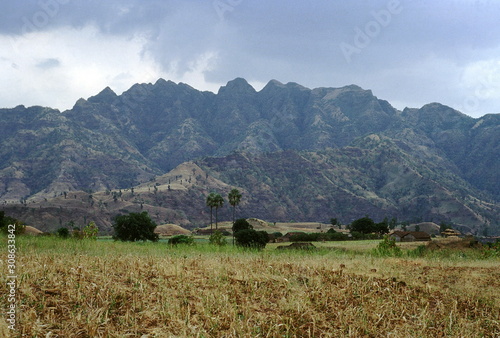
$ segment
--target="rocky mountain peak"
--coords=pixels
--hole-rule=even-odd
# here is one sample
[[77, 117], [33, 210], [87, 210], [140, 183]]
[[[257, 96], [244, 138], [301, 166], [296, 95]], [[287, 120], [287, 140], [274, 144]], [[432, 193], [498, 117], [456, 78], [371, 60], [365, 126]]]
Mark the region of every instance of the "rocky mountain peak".
[[255, 90], [245, 79], [241, 78], [237, 78], [228, 82], [226, 85], [221, 87], [218, 92], [218, 95], [223, 94], [223, 95], [240, 94], [255, 94], [256, 92]]
[[[354, 213], [380, 215], [396, 215], [404, 220], [413, 217], [441, 219], [472, 225], [477, 223], [497, 225], [500, 184], [498, 179], [500, 114], [474, 119], [441, 104], [431, 103], [419, 109], [406, 109], [399, 114], [387, 101], [380, 100], [369, 90], [353, 85], [337, 88], [308, 89], [298, 84], [272, 80], [258, 93], [245, 79], [236, 78], [220, 88], [218, 94], [199, 91], [185, 84], [160, 79], [153, 84], [136, 84], [121, 95], [116, 95], [109, 87], [87, 100], [79, 99], [73, 108], [62, 114], [39, 107], [0, 109], [0, 200], [12, 204], [27, 197], [53, 198], [73, 190], [126, 189], [167, 172], [184, 162], [202, 158], [215, 176], [220, 175], [228, 185], [243, 188], [271, 207], [259, 210], [261, 203], [249, 203], [249, 213], [309, 220], [342, 210], [345, 217], [355, 217]], [[191, 174], [201, 184], [178, 201], [178, 211], [209, 188], [207, 176], [192, 173], [177, 183], [183, 192]], [[252, 155], [243, 167], [223, 159], [236, 152], [244, 152]], [[214, 170], [204, 159], [215, 158], [222, 165]], [[186, 213], [186, 222], [202, 209], [203, 205]], [[308, 207], [298, 207], [304, 199]]]
[[89, 102], [94, 103], [106, 103], [113, 102], [117, 97], [117, 95], [109, 86], [104, 89], [98, 94], [89, 98], [88, 99]]

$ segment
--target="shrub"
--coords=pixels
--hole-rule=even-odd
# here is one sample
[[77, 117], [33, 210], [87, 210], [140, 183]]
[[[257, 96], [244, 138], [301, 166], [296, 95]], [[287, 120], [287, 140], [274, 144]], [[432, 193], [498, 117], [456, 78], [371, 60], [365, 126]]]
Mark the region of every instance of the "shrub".
[[[19, 235], [24, 233], [25, 231], [25, 226], [23, 223], [16, 219], [9, 216], [5, 216], [5, 215], [4, 211], [0, 211], [0, 231], [5, 234], [12, 233], [12, 231], [15, 235]], [[9, 225], [15, 225], [15, 229], [9, 228]]]
[[308, 234], [303, 232], [297, 232], [289, 237], [290, 241], [294, 242], [301, 241], [310, 241]]
[[332, 241], [344, 241], [349, 239], [348, 235], [345, 234], [340, 232], [336, 232], [328, 234], [327, 239], [327, 240]]
[[265, 247], [268, 241], [268, 234], [264, 231], [258, 231], [251, 229], [246, 229], [238, 231], [234, 234], [236, 240], [236, 244], [243, 247], [250, 248], [254, 248], [261, 249]]
[[194, 243], [194, 239], [192, 236], [182, 235], [177, 235], [172, 237], [168, 240], [168, 244], [176, 245], [179, 244], [183, 244], [190, 245]]
[[68, 229], [69, 228], [63, 227], [59, 228], [56, 231], [57, 236], [62, 238], [66, 238], [70, 237], [70, 233]]
[[84, 236], [83, 232], [78, 229], [79, 228], [74, 228], [72, 231], [71, 236], [74, 238], [79, 239], [83, 239], [84, 237]]
[[258, 232], [263, 239], [265, 239], [265, 243], [267, 244], [268, 243], [270, 238], [269, 239], [269, 234], [265, 231], [258, 231]]
[[82, 231], [83, 232], [83, 236], [84, 238], [93, 239], [97, 239], [98, 232], [98, 228], [95, 223], [96, 222], [91, 221]]
[[363, 240], [374, 239], [378, 239], [380, 238], [378, 234], [370, 233], [360, 233], [362, 232], [351, 231], [352, 239], [355, 240]]
[[351, 230], [350, 233], [352, 237], [353, 240], [359, 240], [364, 239], [364, 234], [360, 232], [354, 231]]
[[423, 257], [425, 254], [427, 250], [426, 246], [425, 245], [421, 245], [416, 248], [417, 249], [411, 250], [408, 254], [409, 256], [414, 257]]
[[209, 243], [214, 245], [223, 246], [227, 244], [226, 238], [225, 238], [223, 233], [221, 231], [217, 230], [211, 235], [209, 239]]
[[299, 233], [294, 235], [290, 237], [290, 241], [295, 242], [300, 242], [323, 241], [342, 241], [347, 240], [350, 238], [345, 234], [333, 231], [335, 232], [317, 233]]
[[275, 232], [271, 234], [276, 238], [284, 237], [282, 236], [284, 235], [280, 232]]
[[484, 257], [500, 257], [500, 240], [498, 240], [494, 243], [488, 243], [485, 245], [484, 252]]
[[402, 252], [401, 248], [396, 245], [395, 239], [392, 238], [386, 235], [383, 239], [378, 245], [377, 248], [373, 249], [373, 253], [378, 256], [401, 256]]

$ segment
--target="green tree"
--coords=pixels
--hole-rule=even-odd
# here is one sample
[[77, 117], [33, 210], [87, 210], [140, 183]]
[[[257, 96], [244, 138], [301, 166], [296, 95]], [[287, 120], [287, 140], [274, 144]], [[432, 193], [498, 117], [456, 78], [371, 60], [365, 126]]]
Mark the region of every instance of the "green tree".
[[233, 207], [232, 217], [232, 221], [234, 225], [235, 219], [235, 209], [237, 205], [239, 205], [242, 196], [238, 189], [232, 189], [228, 195], [229, 204]]
[[393, 230], [393, 228], [394, 230], [397, 224], [397, 219], [396, 217], [392, 217], [390, 221], [389, 222], [389, 229]]
[[251, 229], [246, 229], [238, 231], [234, 234], [236, 240], [236, 244], [243, 247], [248, 248], [252, 248], [261, 249], [265, 247], [268, 241], [268, 234], [264, 231], [258, 231]]
[[253, 229], [252, 225], [245, 219], [243, 218], [239, 218], [241, 219], [236, 220], [233, 225], [232, 228], [233, 234], [237, 232], [242, 230]]
[[383, 221], [375, 225], [375, 232], [379, 234], [385, 234], [389, 232], [389, 222], [387, 217], [385, 217]]
[[351, 223], [351, 231], [358, 232], [366, 234], [370, 233], [375, 232], [377, 231], [375, 223], [372, 219], [366, 216], [364, 217], [356, 220]]
[[245, 219], [243, 218], [241, 218], [233, 222], [232, 230], [233, 234], [233, 246], [235, 243], [235, 233], [241, 230], [253, 229], [252, 225]]
[[403, 231], [407, 231], [407, 228], [409, 225], [410, 224], [409, 221], [404, 221], [402, 222], [401, 223], [401, 227]]
[[115, 240], [128, 241], [146, 241], [144, 240], [158, 241], [158, 234], [153, 232], [157, 225], [151, 219], [146, 211], [141, 213], [130, 213], [127, 215], [120, 215], [115, 217], [113, 226], [115, 234], [113, 237]]

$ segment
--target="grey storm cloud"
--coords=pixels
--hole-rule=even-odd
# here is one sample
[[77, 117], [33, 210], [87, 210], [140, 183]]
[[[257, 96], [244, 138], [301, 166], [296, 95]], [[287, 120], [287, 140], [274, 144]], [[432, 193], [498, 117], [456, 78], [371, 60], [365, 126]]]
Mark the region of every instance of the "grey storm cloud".
[[[293, 81], [309, 87], [326, 86], [339, 86], [354, 83], [370, 89], [383, 98], [398, 100], [410, 104], [427, 100], [439, 100], [432, 84], [443, 86], [443, 104], [457, 102], [463, 94], [453, 93], [460, 78], [460, 68], [472, 62], [497, 58], [500, 47], [500, 35], [497, 28], [500, 15], [500, 2], [483, 0], [471, 1], [458, 0], [442, 1], [394, 0], [352, 1], [330, 0], [307, 1], [297, 0], [256, 1], [242, 0], [107, 0], [28, 0], [24, 1], [4, 1], [0, 3], [0, 34], [17, 35], [36, 30], [49, 30], [62, 27], [82, 27], [93, 24], [104, 35], [135, 36], [139, 35], [146, 39], [143, 52], [149, 55], [168, 72], [183, 73], [189, 71], [193, 61], [205, 53], [214, 52], [217, 57], [216, 64], [204, 73], [206, 81], [221, 84], [240, 75], [250, 81], [267, 82], [274, 77], [282, 82]], [[448, 85], [442, 77], [449, 77]], [[493, 104], [488, 110], [496, 109]]]
[[81, 27], [87, 24], [93, 24], [106, 34], [131, 34], [142, 32], [151, 39], [148, 48], [160, 55], [191, 55], [208, 48], [222, 48], [222, 54], [227, 56], [225, 63], [239, 54], [254, 55], [265, 60], [287, 58], [291, 63], [341, 61], [345, 59], [339, 44], [346, 43], [354, 46], [357, 30], [365, 31], [370, 22], [377, 22], [376, 15], [387, 10], [391, 3], [399, 5], [401, 12], [390, 17], [387, 27], [381, 26], [376, 38], [369, 42], [373, 54], [382, 54], [377, 62], [382, 62], [387, 54], [397, 56], [398, 60], [422, 57], [422, 52], [430, 49], [439, 56], [466, 59], [477, 50], [500, 44], [500, 36], [496, 28], [500, 14], [500, 3], [491, 1], [451, 1], [441, 2], [382, 0], [368, 1], [341, 1], [321, 0], [313, 2], [299, 1], [284, 1], [212, 0], [208, 1], [116, 0], [102, 1], [92, 0], [28, 0], [24, 1], [5, 1], [0, 4], [0, 31], [9, 34], [19, 34], [32, 29], [43, 30], [61, 26]]

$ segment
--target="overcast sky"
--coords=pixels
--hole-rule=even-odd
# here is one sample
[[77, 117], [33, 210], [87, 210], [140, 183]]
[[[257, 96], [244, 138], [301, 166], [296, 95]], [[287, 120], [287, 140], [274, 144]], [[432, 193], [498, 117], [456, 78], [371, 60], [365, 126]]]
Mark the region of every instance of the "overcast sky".
[[135, 83], [154, 82], [159, 78], [186, 83], [197, 89], [217, 92], [219, 87], [237, 77], [243, 77], [259, 91], [272, 78], [284, 83], [296, 82], [309, 88], [324, 87], [338, 87], [355, 84], [372, 91], [378, 98], [388, 100], [395, 108], [418, 107], [431, 102], [441, 102], [474, 117], [500, 112], [500, 1], [474, 0], [423, 1], [289, 0], [64, 0], [2, 0], [0, 4], [0, 107], [42, 105], [64, 110], [72, 107], [78, 99], [95, 95], [108, 85], [119, 95]]

